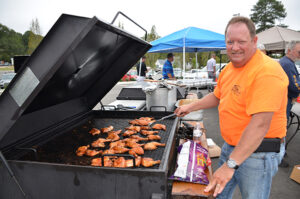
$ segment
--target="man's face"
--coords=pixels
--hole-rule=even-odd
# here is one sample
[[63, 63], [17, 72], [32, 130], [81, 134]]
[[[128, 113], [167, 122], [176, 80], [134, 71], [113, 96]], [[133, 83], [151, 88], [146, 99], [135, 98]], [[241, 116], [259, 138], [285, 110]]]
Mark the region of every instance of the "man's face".
[[227, 30], [226, 37], [226, 43], [227, 55], [228, 55], [231, 62], [233, 63], [234, 67], [241, 67], [245, 65], [250, 59], [254, 54], [256, 50], [256, 47], [257, 37], [251, 38], [250, 33], [246, 25], [242, 23], [240, 23], [230, 24]]
[[300, 60], [300, 43], [297, 43], [293, 49], [288, 51], [287, 56], [288, 54], [288, 57], [292, 59], [294, 61]]
[[171, 62], [173, 62], [174, 58], [175, 57], [170, 57], [168, 60]]

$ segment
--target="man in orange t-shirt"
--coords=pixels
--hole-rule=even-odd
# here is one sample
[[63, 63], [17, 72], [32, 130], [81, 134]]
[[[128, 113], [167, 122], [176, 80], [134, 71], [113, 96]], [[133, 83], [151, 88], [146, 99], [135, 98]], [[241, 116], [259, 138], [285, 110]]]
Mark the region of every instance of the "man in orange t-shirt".
[[[278, 165], [282, 159], [285, 151], [283, 141], [286, 134], [286, 112], [288, 79], [280, 65], [257, 49], [257, 37], [255, 34], [255, 27], [252, 21], [245, 17], [234, 17], [229, 22], [225, 31], [225, 36], [227, 52], [229, 58], [231, 62], [224, 68], [219, 77], [217, 86], [214, 92], [207, 95], [200, 100], [194, 103], [179, 107], [175, 112], [178, 116], [183, 116], [193, 111], [218, 106], [219, 112], [220, 126], [221, 134], [225, 141], [220, 158], [219, 167], [214, 174], [212, 179], [205, 191], [209, 191], [215, 188], [214, 195], [218, 198], [232, 198], [236, 185], [239, 185], [241, 193], [243, 198], [247, 198], [264, 199], [269, 197], [272, 178], [276, 173], [278, 169]], [[266, 149], [265, 141], [276, 143], [278, 147], [277, 149], [270, 148]], [[264, 146], [260, 152], [255, 152], [260, 146]], [[267, 138], [279, 138], [277, 139], [269, 139]]]

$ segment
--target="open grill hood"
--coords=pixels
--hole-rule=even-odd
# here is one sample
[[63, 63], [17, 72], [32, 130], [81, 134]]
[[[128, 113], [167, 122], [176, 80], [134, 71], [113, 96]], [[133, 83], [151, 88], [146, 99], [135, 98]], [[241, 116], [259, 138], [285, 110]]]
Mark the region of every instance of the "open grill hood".
[[0, 97], [0, 150], [5, 151], [7, 147], [35, 133], [54, 126], [67, 119], [91, 110], [121, 78], [138, 60], [152, 45], [94, 17], [90, 18], [81, 17], [63, 14], [57, 21], [31, 56], [22, 67], [11, 83]]

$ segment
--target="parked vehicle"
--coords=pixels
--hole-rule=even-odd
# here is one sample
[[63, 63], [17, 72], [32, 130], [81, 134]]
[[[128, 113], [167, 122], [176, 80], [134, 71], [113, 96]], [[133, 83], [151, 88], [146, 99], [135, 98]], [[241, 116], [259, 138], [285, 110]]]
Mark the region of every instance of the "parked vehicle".
[[0, 85], [1, 89], [5, 88], [11, 81], [14, 77], [16, 74], [17, 73], [5, 73], [1, 76]]
[[135, 70], [129, 70], [122, 78], [121, 80], [123, 81], [127, 81], [136, 80], [137, 78], [137, 71]]
[[182, 69], [180, 68], [173, 68], [174, 76], [177, 78], [182, 77]]

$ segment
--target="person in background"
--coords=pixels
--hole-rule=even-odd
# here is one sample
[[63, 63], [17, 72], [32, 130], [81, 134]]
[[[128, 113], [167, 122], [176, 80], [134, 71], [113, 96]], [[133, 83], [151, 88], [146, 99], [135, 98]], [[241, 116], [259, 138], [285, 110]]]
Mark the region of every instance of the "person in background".
[[287, 121], [290, 115], [290, 111], [292, 107], [292, 102], [297, 98], [300, 93], [300, 81], [299, 74], [295, 65], [295, 61], [299, 60], [300, 58], [300, 41], [291, 41], [287, 46], [285, 51], [286, 55], [285, 56], [281, 58], [279, 62], [282, 67], [287, 75], [289, 79], [288, 94], [288, 100], [286, 112], [287, 116]]
[[138, 76], [137, 81], [143, 81], [145, 78], [147, 72], [147, 68], [145, 62], [146, 58], [144, 55], [142, 58], [142, 62], [140, 63], [139, 61], [136, 66], [137, 70], [137, 74]]
[[207, 62], [207, 68], [208, 74], [208, 78], [213, 79], [214, 82], [216, 78], [216, 59], [215, 61], [216, 55], [214, 54], [212, 54], [210, 59]]
[[164, 64], [163, 66], [163, 70], [162, 75], [163, 75], [163, 79], [166, 79], [175, 80], [175, 76], [174, 75], [172, 63], [174, 59], [174, 57], [172, 53], [168, 53], [167, 55], [167, 59]]
[[[291, 109], [293, 105], [293, 101], [295, 101], [300, 93], [300, 81], [299, 74], [295, 65], [295, 61], [300, 59], [300, 41], [291, 41], [287, 46], [285, 51], [286, 55], [285, 56], [281, 58], [279, 62], [282, 67], [287, 75], [289, 79], [288, 92], [288, 101], [286, 109], [286, 113], [287, 121], [289, 120], [290, 114]], [[289, 166], [288, 162], [285, 155], [285, 157], [282, 162], [281, 161], [280, 167], [284, 167], [284, 168]]]
[[[286, 135], [286, 111], [288, 78], [278, 62], [265, 55], [257, 49], [257, 37], [254, 23], [248, 18], [239, 16], [231, 19], [228, 23], [225, 30], [225, 39], [227, 52], [230, 62], [222, 71], [219, 76], [217, 85], [213, 93], [210, 93], [198, 101], [190, 104], [181, 106], [175, 110], [175, 114], [180, 117], [197, 110], [210, 108], [218, 106], [219, 117], [221, 134], [225, 142], [222, 148], [221, 155], [219, 161], [219, 168], [215, 171], [211, 180], [205, 191], [214, 190], [214, 197], [228, 199], [232, 198], [236, 185], [238, 185], [243, 199], [265, 199], [269, 198], [273, 176], [277, 173], [279, 164], [284, 156], [285, 150], [284, 139]], [[277, 144], [277, 147], [269, 147], [269, 143]], [[256, 152], [259, 147], [260, 151]]]
[[264, 44], [258, 44], [257, 47], [259, 50], [265, 54], [267, 54], [266, 51]]

